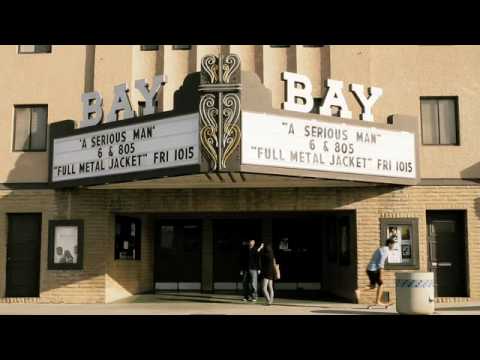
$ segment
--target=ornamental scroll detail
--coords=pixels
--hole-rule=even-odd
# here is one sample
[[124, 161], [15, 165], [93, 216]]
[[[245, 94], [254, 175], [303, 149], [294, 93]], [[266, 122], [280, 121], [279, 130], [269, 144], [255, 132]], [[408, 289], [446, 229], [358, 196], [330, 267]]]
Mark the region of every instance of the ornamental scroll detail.
[[209, 163], [211, 172], [227, 168], [227, 162], [238, 148], [241, 138], [241, 130], [239, 125], [240, 115], [240, 58], [234, 54], [224, 56], [207, 55], [201, 59], [201, 79], [199, 90], [202, 94], [200, 98], [199, 110], [201, 122], [200, 139], [203, 152]]

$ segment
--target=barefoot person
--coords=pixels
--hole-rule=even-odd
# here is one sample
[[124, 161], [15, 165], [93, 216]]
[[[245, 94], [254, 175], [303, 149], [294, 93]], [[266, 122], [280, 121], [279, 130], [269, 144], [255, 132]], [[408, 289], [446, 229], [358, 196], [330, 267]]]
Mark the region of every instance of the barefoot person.
[[387, 260], [389, 253], [393, 248], [395, 240], [391, 237], [386, 240], [386, 245], [377, 249], [374, 253], [367, 267], [367, 274], [369, 278], [370, 285], [366, 287], [357, 289], [355, 292], [357, 300], [357, 302], [360, 302], [360, 296], [362, 291], [371, 290], [375, 289], [376, 285], [378, 285], [376, 294], [376, 298], [375, 305], [378, 305], [387, 307], [392, 304], [385, 304], [380, 301], [380, 297], [382, 293], [383, 287], [383, 272], [385, 261]]

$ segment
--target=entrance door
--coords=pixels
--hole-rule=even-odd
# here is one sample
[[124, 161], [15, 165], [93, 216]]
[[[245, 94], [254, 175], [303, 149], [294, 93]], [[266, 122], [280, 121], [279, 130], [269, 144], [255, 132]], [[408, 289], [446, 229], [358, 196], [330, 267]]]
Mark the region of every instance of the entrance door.
[[320, 290], [322, 274], [321, 270], [322, 250], [321, 252], [322, 243], [318, 229], [319, 219], [309, 218], [280, 218], [273, 221], [273, 245], [277, 260], [280, 265], [282, 279], [276, 285], [277, 289], [282, 290]]
[[6, 269], [6, 297], [39, 297], [39, 292], [40, 255], [41, 233], [41, 214], [8, 214], [7, 264]]
[[214, 286], [215, 290], [237, 290], [241, 288], [240, 267], [240, 256], [242, 248], [242, 243], [252, 239], [256, 240], [256, 247], [261, 243], [261, 219], [222, 219], [213, 222], [214, 239]]
[[441, 297], [467, 297], [466, 257], [465, 214], [463, 211], [427, 211], [430, 270], [435, 274], [435, 286], [436, 296]]
[[156, 234], [155, 251], [155, 288], [159, 290], [201, 290], [201, 221], [197, 220], [178, 220], [166, 221], [158, 222]]

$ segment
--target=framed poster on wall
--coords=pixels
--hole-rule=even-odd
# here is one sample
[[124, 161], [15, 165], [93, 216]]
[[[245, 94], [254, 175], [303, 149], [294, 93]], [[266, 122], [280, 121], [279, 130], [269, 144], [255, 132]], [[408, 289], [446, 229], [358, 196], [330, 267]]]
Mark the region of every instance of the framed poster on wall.
[[399, 269], [414, 270], [419, 269], [419, 264], [418, 255], [419, 251], [418, 238], [418, 219], [414, 218], [391, 218], [387, 219], [380, 219], [380, 238], [381, 246], [384, 246], [387, 239], [392, 239], [395, 241], [394, 246], [387, 259], [385, 266], [385, 270], [394, 269]]
[[83, 269], [83, 220], [49, 220], [48, 263], [48, 270], [79, 270]]

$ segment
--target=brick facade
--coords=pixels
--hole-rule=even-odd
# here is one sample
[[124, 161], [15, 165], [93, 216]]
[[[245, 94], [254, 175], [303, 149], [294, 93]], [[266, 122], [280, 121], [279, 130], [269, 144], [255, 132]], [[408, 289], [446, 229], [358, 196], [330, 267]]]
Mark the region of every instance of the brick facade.
[[[426, 230], [426, 211], [448, 209], [466, 210], [468, 235], [467, 242], [467, 273], [469, 294], [472, 299], [480, 299], [480, 245], [478, 241], [480, 229], [480, 186], [420, 186], [403, 188], [386, 186], [365, 188], [303, 188], [269, 189], [121, 190], [100, 190], [86, 189], [70, 191], [35, 190], [4, 190], [0, 192], [0, 269], [6, 269], [7, 213], [33, 212], [42, 213], [42, 233], [40, 287], [40, 299], [47, 302], [86, 303], [104, 303], [134, 294], [153, 290], [153, 249], [154, 227], [153, 218], [146, 214], [196, 213], [217, 212], [356, 210], [356, 240], [353, 247], [354, 255], [351, 269], [330, 269], [329, 284], [338, 295], [352, 298], [352, 290], [356, 285], [365, 286], [368, 280], [364, 271], [372, 253], [380, 242], [380, 218], [418, 218], [420, 271], [426, 271], [428, 258]], [[48, 221], [52, 219], [83, 219], [85, 228], [84, 257], [84, 270], [47, 270]], [[143, 220], [142, 239], [142, 256], [140, 261], [113, 260], [114, 234], [114, 217], [116, 213], [141, 214]], [[385, 289], [394, 298], [394, 271], [385, 271]], [[5, 270], [0, 271], [0, 297], [5, 297]]]

